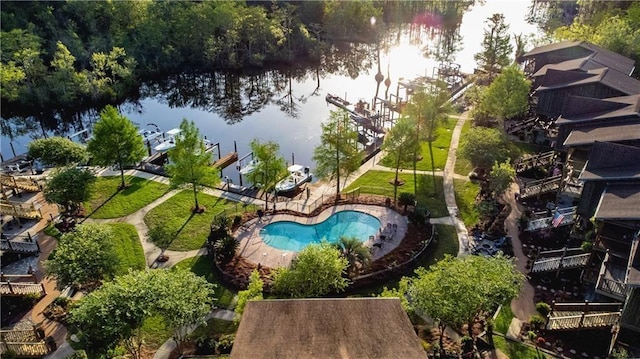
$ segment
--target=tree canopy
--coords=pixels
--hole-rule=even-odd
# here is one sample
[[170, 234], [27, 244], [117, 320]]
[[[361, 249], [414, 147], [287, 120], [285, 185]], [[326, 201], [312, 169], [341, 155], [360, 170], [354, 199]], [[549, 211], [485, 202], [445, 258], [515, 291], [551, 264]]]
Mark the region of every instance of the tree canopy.
[[88, 143], [87, 150], [91, 154], [93, 162], [98, 165], [109, 166], [115, 165], [119, 168], [121, 176], [121, 184], [120, 188], [126, 188], [124, 173], [125, 166], [132, 165], [142, 160], [146, 154], [146, 150], [141, 136], [138, 132], [137, 127], [126, 117], [120, 114], [115, 107], [108, 105], [101, 111], [99, 120], [93, 127], [93, 135]]
[[316, 174], [321, 178], [336, 179], [337, 183], [336, 190], [336, 198], [340, 198], [340, 184], [341, 178], [346, 178], [360, 167], [362, 159], [362, 153], [357, 149], [358, 132], [350, 126], [350, 119], [348, 113], [343, 110], [338, 111], [331, 111], [329, 119], [322, 124], [321, 142], [314, 150], [313, 159], [316, 164]]
[[516, 65], [512, 65], [505, 68], [501, 72], [486, 89], [481, 95], [478, 111], [484, 113], [488, 116], [500, 120], [504, 120], [525, 114], [529, 108], [529, 94], [531, 87], [531, 83], [520, 69]]
[[122, 343], [132, 357], [139, 358], [142, 341], [140, 329], [146, 319], [154, 315], [160, 315], [174, 331], [174, 339], [180, 344], [185, 338], [184, 326], [194, 324], [204, 324], [205, 315], [212, 310], [213, 286], [203, 278], [185, 270], [159, 270], [133, 271], [128, 274], [116, 277], [113, 281], [106, 283], [100, 288], [84, 297], [71, 311], [71, 322], [77, 329], [87, 344], [87, 348], [96, 351], [103, 351]]
[[95, 176], [89, 169], [74, 167], [65, 167], [54, 170], [51, 176], [46, 183], [43, 193], [44, 197], [48, 202], [57, 204], [64, 207], [65, 211], [75, 213], [81, 203], [89, 199], [91, 192], [91, 186], [95, 180]]
[[258, 271], [254, 269], [251, 274], [249, 279], [248, 288], [244, 290], [238, 292], [238, 298], [236, 306], [234, 309], [235, 313], [239, 315], [235, 317], [238, 318], [243, 314], [246, 305], [248, 301], [257, 300], [263, 300], [263, 289], [264, 283], [260, 277], [260, 275]]
[[286, 173], [286, 161], [279, 153], [279, 144], [273, 141], [261, 142], [258, 138], [251, 141], [250, 146], [253, 153], [254, 159], [256, 162], [255, 169], [247, 175], [248, 180], [255, 184], [259, 184], [267, 193]]
[[509, 26], [505, 23], [505, 19], [503, 14], [496, 13], [491, 16], [485, 21], [486, 25], [482, 42], [483, 48], [481, 52], [474, 55], [474, 59], [478, 62], [478, 68], [484, 72], [490, 82], [503, 68], [507, 66], [511, 61], [510, 57], [513, 51], [513, 48], [510, 42]]
[[[447, 255], [444, 259], [427, 269], [421, 268], [416, 271], [417, 277], [411, 280], [408, 290], [411, 306], [418, 312], [424, 313], [437, 320], [442, 331], [449, 325], [458, 328], [465, 323], [470, 324], [481, 313], [495, 310], [501, 304], [505, 304], [517, 296], [524, 280], [524, 275], [518, 271], [511, 259], [499, 255], [491, 257], [477, 256], [469, 256], [462, 258], [455, 258]], [[442, 349], [442, 335], [440, 345]], [[468, 330], [471, 332], [471, 324]]]
[[345, 272], [351, 277], [357, 276], [361, 270], [369, 266], [372, 259], [371, 253], [368, 247], [366, 247], [362, 241], [355, 237], [341, 237], [338, 242], [334, 244], [344, 258], [347, 259], [348, 265]]
[[416, 129], [416, 120], [410, 117], [402, 117], [397, 122], [389, 131], [386, 136], [381, 149], [386, 152], [388, 157], [392, 160], [395, 169], [394, 204], [397, 198], [397, 192], [399, 171], [400, 167], [414, 162], [416, 154], [419, 150], [419, 142], [416, 137], [415, 133]]
[[118, 258], [112, 241], [113, 234], [111, 230], [106, 224], [79, 224], [74, 231], [63, 234], [59, 240], [55, 253], [44, 262], [44, 267], [47, 275], [55, 278], [57, 287], [61, 289], [70, 286], [76, 289], [90, 289], [100, 285], [102, 280], [111, 278], [115, 274]]
[[489, 174], [489, 182], [491, 190], [494, 192], [495, 197], [500, 197], [510, 186], [514, 182], [516, 174], [517, 173], [508, 160], [501, 163], [495, 162]]
[[469, 131], [462, 135], [458, 152], [460, 156], [469, 160], [474, 167], [481, 167], [488, 170], [495, 162], [503, 162], [509, 158], [509, 151], [507, 143], [503, 133], [497, 129], [477, 126], [471, 128]]
[[215, 177], [215, 169], [211, 166], [212, 160], [212, 154], [206, 150], [205, 142], [201, 137], [199, 131], [194, 122], [183, 119], [180, 125], [181, 132], [176, 138], [174, 147], [168, 151], [168, 155], [170, 162], [165, 168], [170, 176], [170, 182], [173, 187], [178, 187], [185, 184], [191, 185], [194, 196], [195, 205], [194, 210], [196, 212], [200, 210], [197, 194], [202, 186], [213, 181]]
[[55, 136], [48, 138], [36, 139], [31, 141], [28, 146], [28, 155], [33, 158], [38, 159], [45, 165], [55, 166], [57, 167], [86, 162], [89, 158], [85, 146], [74, 142], [64, 137]]
[[297, 254], [296, 258], [292, 263], [290, 268], [278, 268], [273, 276], [273, 290], [281, 297], [300, 298], [317, 297], [346, 288], [347, 284], [347, 279], [343, 277], [348, 264], [347, 259], [340, 255], [340, 251], [328, 243], [325, 242], [320, 244], [311, 244]]

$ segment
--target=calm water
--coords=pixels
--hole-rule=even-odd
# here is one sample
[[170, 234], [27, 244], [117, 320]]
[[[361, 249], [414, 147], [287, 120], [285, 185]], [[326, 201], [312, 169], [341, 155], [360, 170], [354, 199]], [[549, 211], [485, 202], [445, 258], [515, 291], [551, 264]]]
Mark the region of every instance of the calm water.
[[[327, 93], [347, 97], [352, 103], [362, 98], [370, 102], [377, 92], [379, 97], [396, 93], [398, 78], [411, 78], [431, 74], [437, 61], [423, 57], [423, 48], [432, 44], [433, 40], [425, 30], [417, 44], [413, 43], [407, 33], [401, 36], [398, 43], [380, 51], [381, 72], [392, 81], [388, 89], [384, 83], [378, 84], [373, 77], [378, 71], [374, 50], [362, 55], [363, 59], [357, 73], [345, 74], [320, 74], [319, 86], [313, 70], [302, 76], [264, 80], [264, 75], [250, 80], [243, 78], [238, 106], [217, 107], [235, 94], [224, 93], [226, 86], [220, 85], [199, 84], [201, 79], [182, 79], [187, 83], [198, 83], [197, 87], [183, 91], [194, 93], [191, 98], [174, 90], [180, 86], [171, 83], [165, 84], [159, 88], [142, 88], [143, 97], [138, 103], [125, 103], [119, 107], [123, 113], [142, 127], [154, 122], [162, 131], [177, 127], [183, 118], [194, 121], [203, 135], [214, 142], [220, 142], [222, 155], [234, 150], [234, 140], [241, 157], [249, 152], [249, 142], [255, 138], [275, 141], [280, 144], [281, 154], [290, 164], [295, 156], [295, 162], [313, 168], [312, 158], [314, 147], [319, 144], [320, 125], [335, 108], [324, 100]], [[463, 72], [470, 73], [476, 65], [473, 55], [481, 50], [484, 22], [492, 13], [502, 12], [510, 26], [510, 33], [525, 34], [536, 33], [536, 27], [525, 22], [529, 1], [487, 0], [484, 5], [477, 5], [465, 13], [460, 28], [462, 40], [455, 62], [460, 64]], [[252, 91], [255, 79], [265, 81], [270, 96], [261, 98]], [[17, 153], [24, 153], [31, 136], [22, 136], [14, 139], [13, 144]], [[12, 156], [8, 138], [2, 137], [2, 153], [6, 160]], [[237, 172], [232, 165], [223, 174], [237, 179]], [[245, 114], [235, 117], [227, 113], [230, 108]], [[227, 84], [238, 79], [225, 79]], [[67, 134], [74, 133], [72, 128]]]
[[325, 241], [332, 243], [338, 242], [341, 237], [354, 237], [363, 242], [368, 240], [369, 236], [375, 235], [380, 228], [381, 222], [375, 217], [365, 213], [356, 211], [342, 211], [333, 214], [324, 221], [313, 225], [305, 225], [288, 221], [275, 222], [265, 226], [261, 234], [263, 242], [272, 247], [283, 250], [298, 252], [310, 244]]

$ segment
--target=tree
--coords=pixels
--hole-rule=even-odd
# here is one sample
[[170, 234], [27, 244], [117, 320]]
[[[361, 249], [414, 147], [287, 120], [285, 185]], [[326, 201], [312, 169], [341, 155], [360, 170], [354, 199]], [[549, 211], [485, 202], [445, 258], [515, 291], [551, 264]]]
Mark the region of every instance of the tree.
[[333, 245], [340, 251], [341, 255], [347, 260], [348, 264], [346, 270], [347, 275], [352, 278], [358, 275], [361, 269], [368, 267], [371, 261], [371, 252], [357, 237], [341, 237], [338, 242]]
[[[436, 137], [436, 130], [440, 124], [444, 121], [452, 110], [449, 100], [449, 95], [445, 83], [439, 82], [436, 84], [418, 92], [413, 95], [407, 109], [408, 115], [416, 118], [416, 124], [415, 128], [416, 138], [418, 142], [423, 139], [427, 141], [429, 146], [432, 171], [433, 187], [435, 192], [436, 187], [435, 168], [432, 144]], [[415, 149], [413, 164], [414, 178], [414, 193], [417, 193], [417, 177], [416, 164], [420, 147], [418, 143]]]
[[185, 326], [193, 324], [204, 324], [204, 318], [211, 308], [214, 287], [203, 278], [184, 270], [159, 270], [132, 271], [125, 275], [116, 277], [114, 281], [106, 283], [100, 288], [84, 297], [71, 312], [71, 321], [79, 330], [87, 344], [87, 348], [106, 350], [122, 343], [128, 352], [135, 358], [139, 358], [142, 343], [141, 328], [145, 320], [154, 315], [160, 315], [174, 331], [174, 337], [180, 349], [180, 343], [184, 340]]
[[482, 127], [472, 127], [467, 133], [462, 136], [460, 145], [457, 153], [462, 157], [470, 161], [473, 166], [488, 169], [496, 162], [504, 162], [509, 156], [509, 152], [506, 141], [502, 132], [497, 129]]
[[510, 40], [510, 36], [508, 32], [509, 27], [505, 22], [504, 14], [494, 14], [485, 21], [487, 26], [484, 31], [483, 43], [483, 51], [473, 55], [478, 64], [478, 68], [482, 70], [486, 75], [489, 82], [500, 72], [503, 67], [507, 66], [511, 62], [509, 58], [513, 50]]
[[415, 119], [408, 117], [402, 117], [389, 131], [386, 136], [381, 149], [385, 151], [392, 160], [395, 168], [394, 193], [394, 204], [397, 198], [398, 177], [400, 167], [414, 162], [416, 154], [419, 149], [419, 142], [414, 134], [416, 126]]
[[495, 162], [493, 166], [489, 175], [489, 184], [492, 191], [493, 191], [496, 198], [501, 196], [510, 186], [514, 182], [516, 173], [515, 169], [511, 165], [508, 160], [501, 163]]
[[126, 187], [124, 175], [124, 170], [125, 166], [135, 164], [144, 158], [146, 151], [142, 138], [139, 134], [135, 125], [126, 117], [120, 114], [115, 107], [108, 105], [100, 112], [100, 118], [93, 128], [93, 137], [89, 140], [87, 148], [88, 152], [92, 155], [94, 163], [98, 165], [108, 166], [115, 165], [119, 168], [121, 176], [121, 184], [119, 189], [123, 189]]
[[38, 159], [45, 165], [55, 166], [59, 167], [73, 164], [86, 162], [88, 158], [88, 154], [85, 146], [74, 142], [66, 138], [55, 136], [54, 137], [37, 139], [30, 142], [28, 146], [28, 155], [34, 159]]
[[526, 113], [529, 107], [528, 99], [531, 83], [520, 69], [516, 65], [512, 65], [505, 68], [494, 80], [483, 93], [481, 99], [480, 108], [491, 117], [503, 120], [515, 117]]
[[325, 242], [320, 244], [311, 244], [298, 253], [297, 257], [292, 263], [290, 268], [278, 268], [273, 275], [273, 290], [281, 296], [286, 297], [297, 298], [318, 297], [326, 294], [332, 291], [338, 291], [347, 287], [347, 279], [342, 276], [348, 265], [347, 259], [341, 256], [340, 252], [335, 247]]
[[70, 286], [76, 289], [88, 289], [98, 286], [102, 280], [111, 278], [115, 273], [118, 260], [113, 244], [113, 234], [110, 228], [104, 224], [86, 224], [78, 225], [74, 231], [63, 234], [60, 239], [56, 250], [52, 256], [43, 263], [47, 275], [56, 278], [56, 286], [60, 289]]
[[198, 213], [202, 210], [199, 206], [198, 199], [198, 192], [200, 187], [211, 182], [215, 175], [215, 169], [210, 165], [212, 162], [212, 156], [210, 152], [207, 152], [204, 143], [194, 122], [184, 118], [180, 126], [181, 133], [176, 139], [175, 147], [168, 151], [168, 155], [170, 162], [166, 167], [168, 173], [171, 177], [170, 182], [173, 187], [178, 187], [185, 184], [191, 184], [194, 197], [195, 205], [193, 212]]
[[256, 300], [263, 300], [263, 282], [258, 271], [254, 269], [251, 274], [249, 279], [248, 288], [244, 290], [238, 292], [238, 298], [236, 306], [234, 310], [237, 315], [235, 318], [239, 320], [244, 311], [245, 306], [249, 301]]
[[250, 182], [261, 185], [265, 192], [265, 207], [268, 202], [268, 191], [275, 185], [277, 181], [283, 177], [286, 172], [286, 163], [283, 157], [279, 155], [279, 144], [272, 141], [267, 141], [263, 143], [257, 139], [251, 141], [250, 145], [254, 158], [257, 162], [254, 171], [248, 174], [247, 177]]
[[362, 154], [357, 148], [356, 144], [358, 137], [358, 133], [349, 126], [349, 115], [345, 110], [331, 111], [329, 120], [322, 124], [321, 142], [314, 150], [313, 160], [316, 162], [316, 174], [321, 178], [336, 178], [337, 183], [336, 190], [336, 200], [340, 199], [340, 181], [341, 177], [347, 178], [360, 167], [362, 159]]
[[447, 255], [444, 259], [427, 269], [421, 268], [416, 271], [417, 276], [411, 282], [408, 289], [408, 294], [411, 299], [411, 306], [418, 312], [427, 314], [437, 321], [441, 331], [440, 348], [443, 348], [443, 333], [448, 325], [458, 327], [465, 323], [469, 324], [469, 335], [472, 336], [472, 325], [475, 318], [483, 312], [494, 310], [501, 304], [505, 304], [518, 295], [524, 279], [523, 274], [518, 271], [511, 259], [499, 255], [494, 257], [470, 256], [463, 258], [455, 258]]
[[95, 176], [90, 170], [75, 167], [57, 168], [46, 183], [43, 193], [45, 200], [51, 203], [55, 203], [64, 207], [65, 212], [74, 213], [78, 210], [80, 204], [90, 198], [91, 186], [95, 180]]

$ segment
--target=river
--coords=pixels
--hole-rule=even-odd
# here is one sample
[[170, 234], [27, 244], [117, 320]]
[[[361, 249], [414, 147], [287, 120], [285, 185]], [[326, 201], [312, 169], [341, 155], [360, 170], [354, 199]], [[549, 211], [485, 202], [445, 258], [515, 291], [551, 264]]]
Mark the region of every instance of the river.
[[[239, 107], [254, 105], [254, 109], [238, 108], [243, 115], [232, 116], [216, 107], [215, 103], [226, 99], [210, 100], [220, 88], [213, 86], [195, 86], [199, 91], [210, 92], [197, 95], [191, 98], [181, 92], [177, 97], [171, 83], [159, 90], [152, 88], [142, 91], [144, 97], [134, 103], [125, 103], [120, 106], [121, 112], [143, 128], [149, 123], [154, 123], [163, 131], [177, 127], [183, 118], [193, 120], [203, 135], [214, 142], [220, 142], [222, 155], [234, 150], [234, 140], [241, 157], [249, 152], [249, 143], [253, 138], [279, 142], [282, 156], [291, 164], [293, 155], [296, 163], [314, 167], [312, 162], [313, 150], [319, 143], [320, 125], [335, 107], [324, 100], [327, 93], [347, 97], [352, 103], [361, 98], [370, 102], [375, 95], [378, 84], [374, 77], [378, 71], [374, 53], [368, 52], [365, 66], [360, 66], [357, 76], [344, 74], [321, 74], [319, 82], [312, 70], [300, 78], [267, 80], [269, 97], [251, 99], [252, 92], [246, 87], [254, 83], [244, 77], [224, 79], [223, 87], [233, 81], [241, 80], [245, 89], [244, 95], [239, 95]], [[463, 73], [472, 73], [475, 66], [473, 55], [481, 50], [484, 25], [485, 20], [494, 13], [503, 13], [512, 34], [537, 34], [537, 27], [525, 21], [530, 1], [487, 0], [484, 4], [477, 4], [464, 14], [460, 27], [461, 47], [455, 56], [455, 62], [459, 64]], [[395, 94], [398, 78], [408, 79], [431, 74], [437, 61], [423, 57], [423, 49], [432, 39], [425, 30], [419, 45], [413, 44], [407, 33], [399, 37], [399, 42], [381, 50], [380, 57], [381, 72], [386, 78], [388, 73], [391, 82], [387, 94]], [[13, 139], [13, 147], [17, 153], [26, 152], [26, 147], [32, 136], [25, 135]], [[2, 136], [1, 150], [5, 159], [12, 157], [9, 139]], [[233, 178], [238, 175], [232, 165], [223, 173]], [[383, 82], [379, 86], [379, 97], [384, 97], [387, 88]], [[201, 79], [197, 76], [192, 79], [187, 77], [186, 81], [196, 81]], [[289, 111], [282, 111], [283, 105]], [[264, 76], [255, 77], [264, 80]]]

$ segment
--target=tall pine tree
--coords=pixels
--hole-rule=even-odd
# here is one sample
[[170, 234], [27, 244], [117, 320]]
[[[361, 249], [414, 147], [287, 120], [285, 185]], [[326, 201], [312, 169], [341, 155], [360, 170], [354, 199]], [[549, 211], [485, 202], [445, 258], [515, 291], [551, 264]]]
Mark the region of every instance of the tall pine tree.
[[509, 26], [505, 22], [504, 14], [494, 14], [485, 21], [487, 26], [484, 31], [483, 46], [483, 51], [474, 55], [474, 59], [477, 61], [478, 69], [482, 71], [486, 76], [487, 79], [490, 83], [496, 75], [500, 72], [502, 68], [510, 64], [510, 58], [513, 48], [510, 42]]

